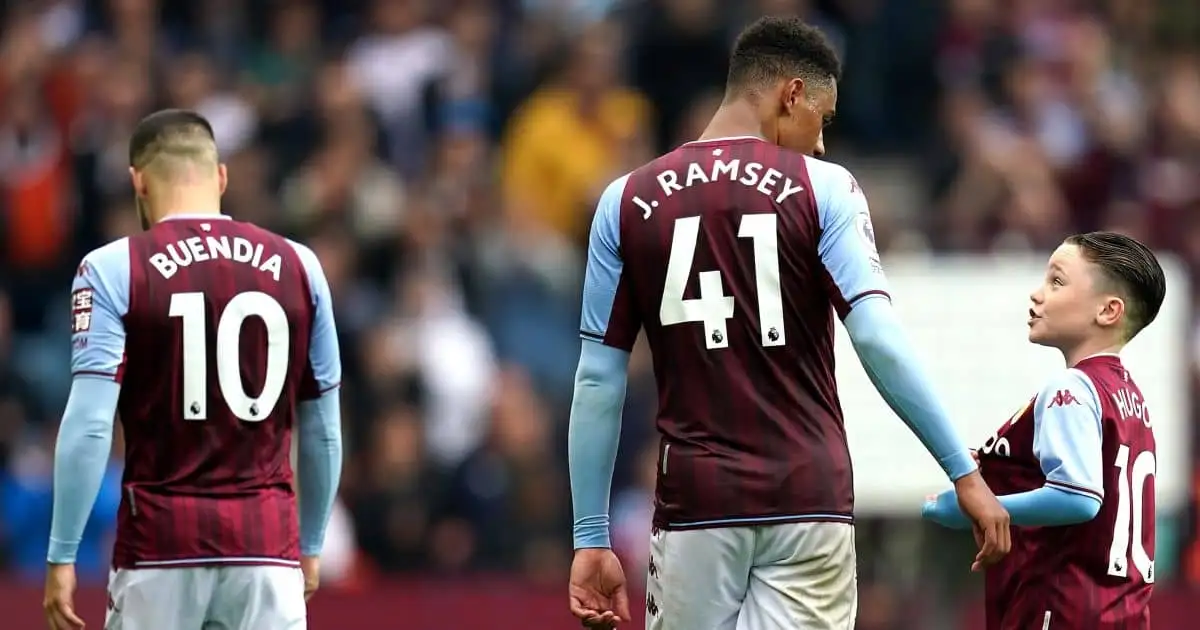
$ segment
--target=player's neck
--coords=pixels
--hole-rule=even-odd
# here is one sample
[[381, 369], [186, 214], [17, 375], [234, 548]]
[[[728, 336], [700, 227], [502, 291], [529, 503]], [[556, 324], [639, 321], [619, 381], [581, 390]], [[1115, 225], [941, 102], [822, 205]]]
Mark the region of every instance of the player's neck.
[[698, 140], [708, 140], [722, 138], [750, 136], [764, 138], [763, 130], [754, 106], [743, 99], [736, 99], [723, 102]]
[[215, 216], [221, 214], [220, 207], [188, 206], [159, 213], [156, 218], [155, 222], [160, 222], [174, 218], [189, 217]]
[[167, 199], [153, 200], [150, 205], [152, 212], [151, 220], [155, 223], [175, 217], [217, 215], [221, 214], [220, 199], [211, 199], [211, 195], [174, 195]]
[[1087, 358], [1099, 355], [1118, 355], [1124, 347], [1125, 343], [1109, 339], [1093, 339], [1082, 342], [1073, 348], [1062, 348], [1067, 367], [1073, 367]]

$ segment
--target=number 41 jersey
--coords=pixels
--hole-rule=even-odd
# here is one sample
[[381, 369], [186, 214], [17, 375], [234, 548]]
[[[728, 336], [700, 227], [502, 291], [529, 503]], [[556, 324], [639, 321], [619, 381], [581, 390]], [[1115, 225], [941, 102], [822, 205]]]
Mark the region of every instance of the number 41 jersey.
[[1154, 581], [1156, 444], [1150, 416], [1140, 391], [1117, 355], [1098, 355], [1086, 359], [1059, 375], [979, 449], [982, 474], [996, 495], [1020, 493], [1047, 486], [1100, 499], [1103, 505], [1091, 521], [1063, 527], [1012, 527], [1012, 551], [1002, 562], [986, 571], [987, 630], [1027, 630], [1031, 628], [1106, 630], [1145, 630], [1150, 628], [1149, 605]]
[[866, 199], [855, 180], [843, 167], [795, 153], [755, 137], [693, 141], [615, 181], [602, 195], [591, 232], [581, 334], [584, 338], [628, 351], [643, 328], [652, 353], [659, 398], [657, 425], [661, 440], [654, 524], [664, 530], [810, 521], [851, 522], [854, 507], [851, 465], [834, 374], [834, 324], [863, 299], [887, 299], [887, 288], [875, 248]]
[[290, 455], [297, 401], [316, 397], [339, 384], [340, 366], [335, 344], [313, 342], [314, 328], [333, 335], [328, 286], [314, 254], [306, 248], [256, 226], [215, 215], [171, 218], [140, 234], [119, 240], [89, 253], [77, 271], [72, 293], [73, 375], [115, 379], [122, 385], [118, 408], [125, 441], [125, 464], [113, 562], [116, 569], [232, 563], [299, 565], [298, 528]]

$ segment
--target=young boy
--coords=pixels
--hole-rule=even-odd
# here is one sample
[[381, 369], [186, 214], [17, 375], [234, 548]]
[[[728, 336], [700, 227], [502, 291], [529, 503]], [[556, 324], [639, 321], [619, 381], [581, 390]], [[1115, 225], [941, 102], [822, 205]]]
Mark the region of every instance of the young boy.
[[[1149, 604], [1154, 581], [1155, 443], [1151, 417], [1138, 388], [1118, 355], [1126, 343], [1156, 318], [1165, 296], [1165, 274], [1150, 249], [1135, 240], [1115, 233], [1099, 232], [1069, 237], [1051, 256], [1044, 282], [1031, 296], [1029, 340], [1062, 351], [1068, 368], [1057, 375], [976, 452], [985, 479], [1012, 516], [1012, 552], [985, 573], [987, 630], [1050, 629], [1133, 630], [1150, 628]], [[948, 527], [964, 529], [971, 527], [960, 511], [953, 490], [929, 499], [923, 510], [924, 517]]]

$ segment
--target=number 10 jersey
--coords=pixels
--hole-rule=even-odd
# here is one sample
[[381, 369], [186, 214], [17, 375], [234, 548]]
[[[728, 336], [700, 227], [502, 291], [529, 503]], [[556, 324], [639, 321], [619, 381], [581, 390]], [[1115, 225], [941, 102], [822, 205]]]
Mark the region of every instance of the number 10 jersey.
[[1027, 630], [1031, 628], [1065, 628], [1095, 630], [1144, 630], [1150, 628], [1149, 605], [1154, 581], [1156, 445], [1150, 413], [1135, 382], [1117, 355], [1098, 355], [1086, 359], [1055, 377], [980, 448], [981, 472], [996, 495], [1016, 494], [1047, 486], [1099, 499], [1102, 507], [1092, 520], [1065, 527], [1012, 527], [1013, 550], [1002, 562], [986, 571], [987, 630]]
[[175, 567], [234, 563], [299, 565], [298, 528], [290, 455], [297, 403], [340, 385], [339, 359], [313, 351], [328, 344], [311, 344], [319, 300], [329, 300], [328, 287], [316, 258], [309, 249], [258, 227], [217, 215], [166, 219], [142, 234], [115, 241], [87, 255], [77, 272], [72, 294], [73, 374], [116, 379], [122, 386], [118, 408], [125, 441], [125, 464], [113, 563], [115, 568]]

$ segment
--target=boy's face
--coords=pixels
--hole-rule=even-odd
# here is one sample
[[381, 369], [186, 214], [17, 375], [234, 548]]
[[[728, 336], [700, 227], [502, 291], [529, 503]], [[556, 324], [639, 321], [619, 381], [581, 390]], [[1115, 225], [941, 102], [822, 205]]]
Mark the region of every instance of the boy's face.
[[1112, 329], [1120, 323], [1124, 309], [1123, 301], [1097, 282], [1099, 275], [1093, 264], [1084, 259], [1076, 245], [1062, 244], [1050, 257], [1043, 283], [1031, 295], [1032, 304], [1029, 313], [1029, 340], [1034, 343], [1062, 349], [1072, 347], [1104, 328]]

